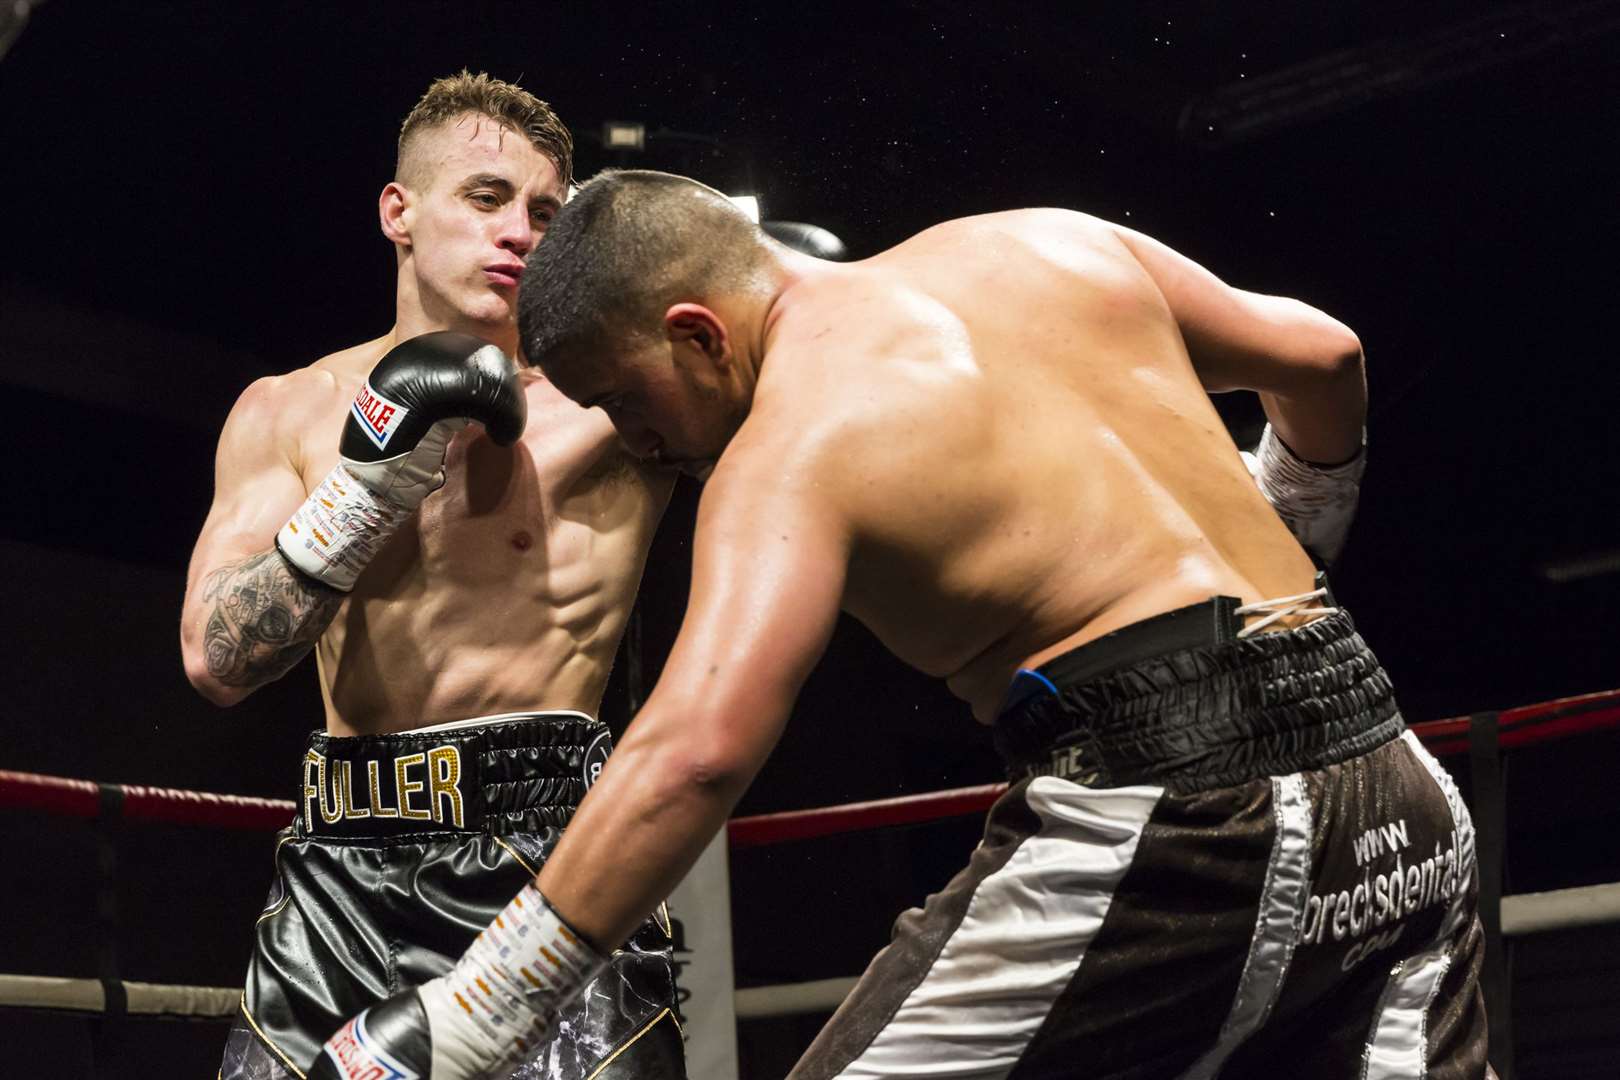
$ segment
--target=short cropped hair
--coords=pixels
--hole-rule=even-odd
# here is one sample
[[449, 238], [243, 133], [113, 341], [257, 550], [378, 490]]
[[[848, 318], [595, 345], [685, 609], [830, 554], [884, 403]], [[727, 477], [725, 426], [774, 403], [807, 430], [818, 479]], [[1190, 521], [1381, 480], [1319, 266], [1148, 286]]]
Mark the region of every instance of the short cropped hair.
[[422, 184], [424, 163], [413, 151], [421, 135], [469, 113], [484, 116], [505, 128], [523, 134], [535, 148], [553, 162], [564, 185], [572, 180], [573, 137], [549, 105], [518, 86], [492, 78], [486, 73], [471, 74], [465, 69], [458, 74], [435, 80], [404, 120], [398, 140], [395, 180], [411, 187]]
[[764, 265], [771, 242], [739, 208], [719, 192], [682, 176], [646, 170], [607, 170], [585, 183], [551, 222], [522, 279], [518, 316], [520, 339], [528, 362], [539, 364], [621, 346], [634, 338], [661, 334], [663, 313], [672, 305], [746, 287]]

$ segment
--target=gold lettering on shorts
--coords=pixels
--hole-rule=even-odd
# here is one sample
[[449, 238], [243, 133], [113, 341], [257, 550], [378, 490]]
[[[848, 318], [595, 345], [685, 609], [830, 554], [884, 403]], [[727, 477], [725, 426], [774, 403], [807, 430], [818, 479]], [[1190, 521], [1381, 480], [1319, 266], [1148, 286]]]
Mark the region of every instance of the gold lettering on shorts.
[[[320, 814], [324, 823], [331, 824], [338, 822], [342, 816], [341, 796], [336, 789], [336, 775], [331, 778], [333, 784], [328, 784], [328, 761], [323, 755], [315, 754], [317, 761], [317, 785], [319, 793]], [[331, 793], [330, 802], [327, 796]]]
[[455, 746], [443, 745], [429, 750], [427, 754], [431, 812], [434, 820], [442, 824], [446, 820], [441, 809], [441, 797], [448, 798], [450, 805], [450, 819], [456, 828], [464, 828], [462, 797], [458, 786], [461, 769], [458, 750]]
[[432, 820], [433, 816], [429, 809], [418, 810], [411, 807], [410, 794], [426, 789], [427, 783], [407, 780], [407, 771], [411, 766], [424, 764], [426, 755], [418, 753], [396, 757], [395, 762], [396, 791], [399, 813], [402, 818], [418, 820]]
[[399, 817], [399, 811], [393, 807], [385, 807], [380, 804], [380, 790], [379, 761], [368, 761], [367, 766], [370, 789], [370, 810], [373, 816], [380, 818], [392, 818]]
[[349, 820], [365, 819], [371, 817], [371, 812], [368, 808], [358, 806], [354, 797], [352, 781], [352, 762], [345, 760], [340, 763], [342, 802], [344, 809], [344, 817]]
[[303, 765], [303, 818], [306, 825], [311, 823], [321, 788], [324, 783], [325, 758], [314, 750], [307, 750]]

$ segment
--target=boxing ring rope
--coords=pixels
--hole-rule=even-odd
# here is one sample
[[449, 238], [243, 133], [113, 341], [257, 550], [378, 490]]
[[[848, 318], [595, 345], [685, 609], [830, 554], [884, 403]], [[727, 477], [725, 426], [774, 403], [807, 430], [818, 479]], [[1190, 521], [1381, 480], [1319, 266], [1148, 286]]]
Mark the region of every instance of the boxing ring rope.
[[[239, 989], [121, 981], [126, 1003], [122, 1011], [130, 1015], [199, 1018], [230, 1018], [243, 994]], [[0, 975], [0, 1007], [20, 1007], [104, 1014], [107, 1010], [107, 987], [97, 979]]]
[[[89, 781], [0, 770], [0, 809], [107, 822], [154, 823], [272, 832], [286, 826], [297, 810], [292, 801]], [[733, 819], [727, 826], [731, 851], [887, 827], [915, 825], [985, 812], [1006, 788], [1001, 783], [896, 798]], [[0, 1007], [226, 1020], [236, 1011], [241, 989], [156, 984], [119, 980], [0, 974]], [[1473, 754], [1477, 765], [1482, 729], [1492, 750], [1507, 750], [1620, 727], [1620, 689], [1555, 700], [1492, 713], [1413, 724], [1411, 729], [1435, 755]], [[1500, 897], [1500, 935], [1506, 938], [1620, 922], [1620, 882]], [[833, 1010], [856, 982], [854, 976], [736, 990], [736, 1017], [754, 1019]]]
[[286, 826], [296, 806], [292, 801], [141, 786], [103, 783], [0, 770], [0, 808], [38, 811], [65, 817], [93, 819], [115, 814], [128, 822], [178, 824], [237, 830], [274, 831]]

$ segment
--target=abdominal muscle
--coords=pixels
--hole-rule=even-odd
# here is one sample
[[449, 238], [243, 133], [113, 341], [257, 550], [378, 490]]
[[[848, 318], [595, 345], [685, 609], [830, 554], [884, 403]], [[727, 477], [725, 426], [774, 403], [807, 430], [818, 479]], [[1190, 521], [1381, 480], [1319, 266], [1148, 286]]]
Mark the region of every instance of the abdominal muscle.
[[455, 618], [453, 606], [445, 606], [445, 619], [371, 609], [364, 638], [355, 649], [345, 650], [342, 642], [356, 639], [341, 633], [328, 633], [336, 648], [321, 647], [321, 679], [328, 731], [336, 735], [385, 733], [469, 718], [521, 711], [568, 710], [597, 715], [617, 639], [616, 627], [579, 639], [566, 628], [539, 619], [505, 616], [498, 627], [467, 632], [468, 621], [490, 617], [470, 604]]

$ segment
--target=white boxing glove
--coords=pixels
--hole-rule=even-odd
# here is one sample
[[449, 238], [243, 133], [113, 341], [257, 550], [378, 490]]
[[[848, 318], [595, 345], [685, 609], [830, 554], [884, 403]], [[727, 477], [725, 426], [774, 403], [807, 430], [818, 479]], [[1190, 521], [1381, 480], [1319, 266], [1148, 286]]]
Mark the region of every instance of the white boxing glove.
[[1365, 432], [1357, 455], [1344, 463], [1328, 466], [1308, 462], [1296, 455], [1276, 434], [1268, 422], [1254, 453], [1244, 452], [1242, 456], [1259, 489], [1303, 547], [1324, 564], [1332, 564], [1342, 549], [1358, 503], [1361, 480], [1366, 466]]

